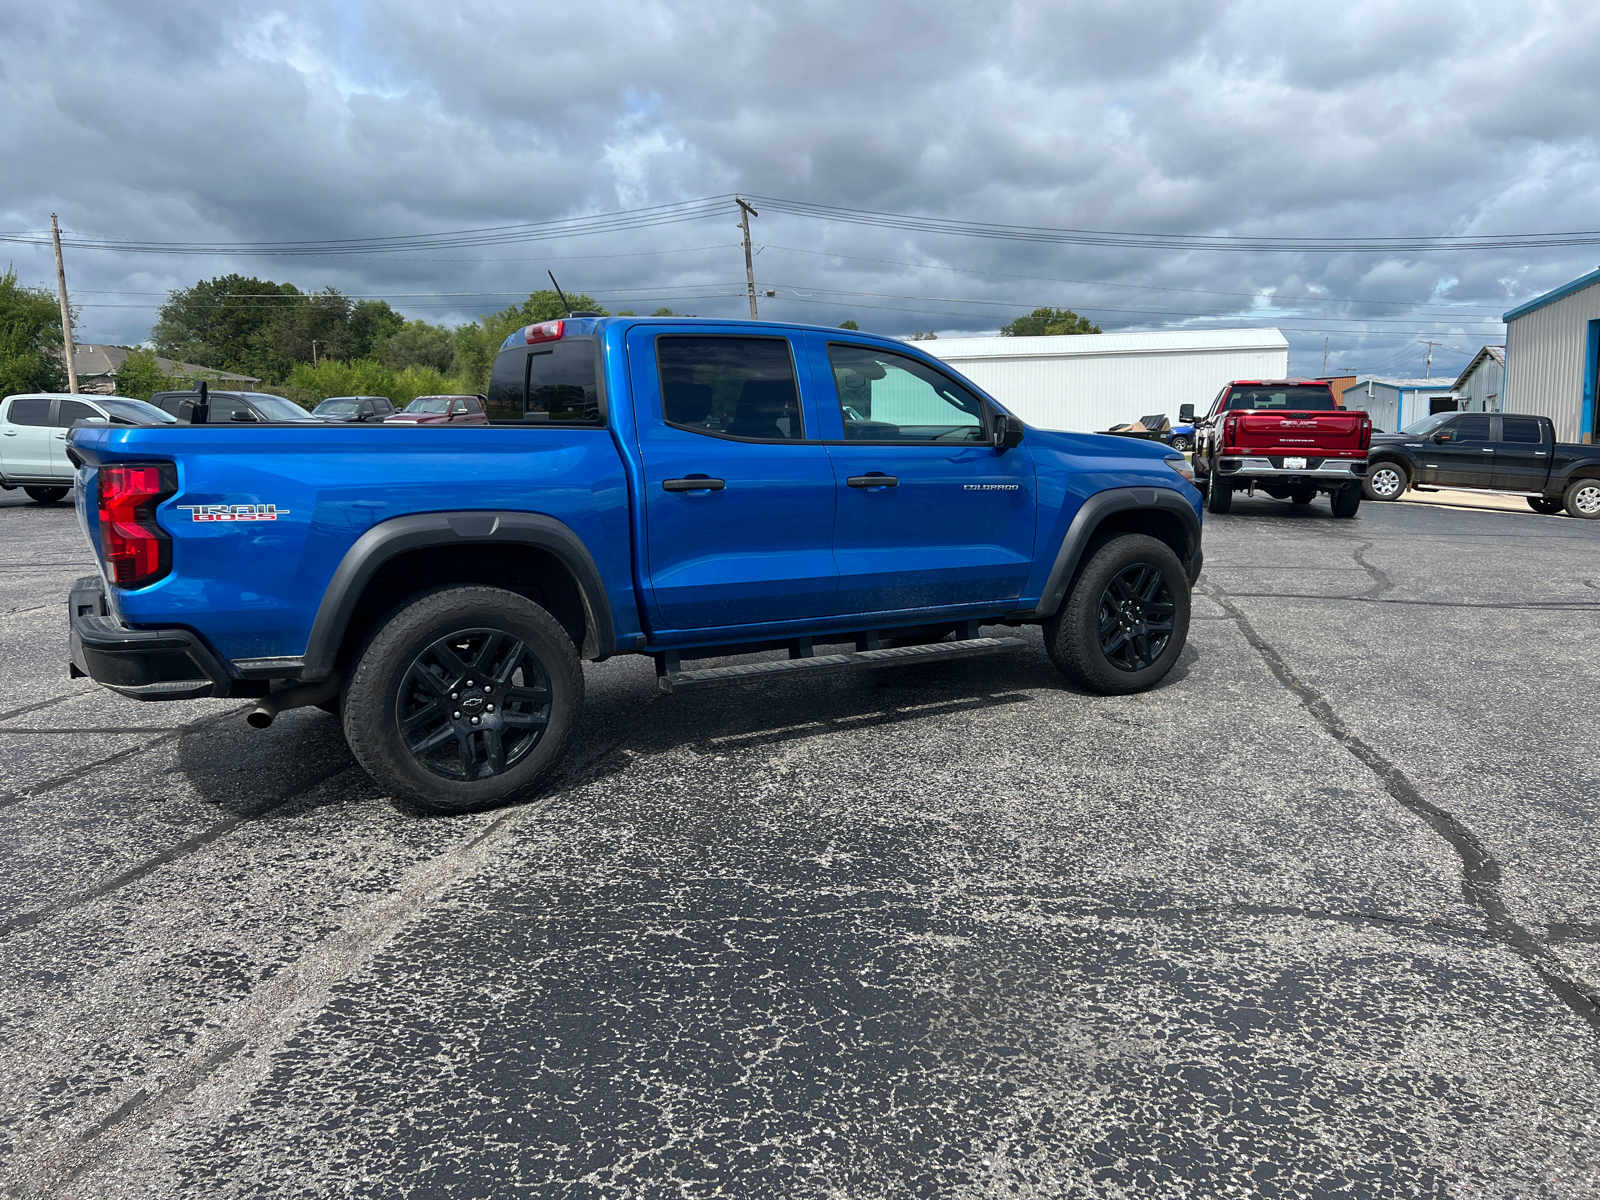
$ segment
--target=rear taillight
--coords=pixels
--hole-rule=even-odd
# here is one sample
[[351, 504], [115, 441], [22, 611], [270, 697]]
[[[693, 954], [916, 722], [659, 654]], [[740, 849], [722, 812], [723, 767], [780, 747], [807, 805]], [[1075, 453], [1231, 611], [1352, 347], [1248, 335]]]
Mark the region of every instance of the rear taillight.
[[98, 512], [99, 534], [109, 581], [120, 587], [141, 587], [164, 577], [171, 567], [171, 539], [155, 520], [156, 506], [176, 493], [176, 476], [173, 464], [103, 465], [98, 472]]

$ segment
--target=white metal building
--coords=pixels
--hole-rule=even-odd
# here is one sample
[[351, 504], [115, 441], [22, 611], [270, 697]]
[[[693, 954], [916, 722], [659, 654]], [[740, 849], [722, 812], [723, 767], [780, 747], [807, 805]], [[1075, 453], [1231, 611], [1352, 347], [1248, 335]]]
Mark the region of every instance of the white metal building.
[[1504, 313], [1507, 329], [1504, 411], [1550, 416], [1559, 441], [1592, 443], [1596, 430], [1597, 373], [1600, 369], [1600, 269]]
[[1434, 413], [1458, 410], [1459, 405], [1450, 380], [1441, 379], [1390, 379], [1361, 375], [1343, 394], [1344, 407], [1369, 412], [1375, 431], [1394, 432]]
[[1453, 383], [1452, 388], [1458, 398], [1460, 411], [1481, 412], [1500, 412], [1504, 388], [1505, 362], [1505, 346], [1485, 345]]
[[1191, 402], [1203, 413], [1226, 382], [1238, 379], [1283, 379], [1288, 371], [1288, 342], [1276, 328], [1252, 329], [950, 339], [919, 342], [918, 347], [946, 361], [1013, 410], [1027, 422], [1041, 428], [1093, 433], [1147, 414], [1164, 413], [1176, 424], [1180, 405]]

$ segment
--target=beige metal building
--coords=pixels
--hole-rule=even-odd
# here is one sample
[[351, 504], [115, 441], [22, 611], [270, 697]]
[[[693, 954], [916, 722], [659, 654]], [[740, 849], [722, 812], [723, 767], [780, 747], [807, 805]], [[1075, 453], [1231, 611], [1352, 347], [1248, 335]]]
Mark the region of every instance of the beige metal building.
[[1545, 415], [1553, 420], [1559, 441], [1592, 443], [1596, 430], [1596, 378], [1600, 365], [1600, 270], [1596, 270], [1503, 314], [1507, 323], [1506, 366], [1503, 406], [1505, 412]]
[[1181, 404], [1192, 403], [1204, 413], [1224, 384], [1235, 379], [1283, 379], [1288, 373], [1288, 342], [1278, 329], [1271, 328], [1169, 332], [1147, 332], [1055, 336], [946, 339], [917, 342], [918, 347], [944, 360], [1037, 428], [1095, 433], [1148, 414], [1164, 413], [1176, 424]]

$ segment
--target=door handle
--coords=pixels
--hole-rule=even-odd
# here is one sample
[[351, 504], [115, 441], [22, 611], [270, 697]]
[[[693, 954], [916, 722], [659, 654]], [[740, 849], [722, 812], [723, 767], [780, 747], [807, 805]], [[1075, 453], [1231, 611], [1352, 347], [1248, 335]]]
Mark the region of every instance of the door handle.
[[669, 492], [718, 491], [725, 489], [726, 484], [724, 479], [704, 476], [691, 476], [687, 477], [663, 480], [662, 485], [664, 490]]
[[17, 431], [13, 429], [8, 429], [4, 432], [4, 436], [9, 437], [13, 437], [17, 436]]
[[1492, 448], [1483, 448], [1482, 451], [1484, 453], [1489, 453], [1491, 454], [1495, 452]]
[[898, 477], [884, 474], [867, 474], [869, 475], [853, 476], [847, 478], [847, 485], [852, 488], [862, 489], [878, 487], [893, 487], [898, 485]]

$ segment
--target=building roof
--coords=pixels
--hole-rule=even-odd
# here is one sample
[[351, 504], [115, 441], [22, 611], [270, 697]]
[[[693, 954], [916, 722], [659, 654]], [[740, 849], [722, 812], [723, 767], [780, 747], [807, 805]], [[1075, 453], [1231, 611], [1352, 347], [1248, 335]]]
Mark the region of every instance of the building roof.
[[1288, 350], [1287, 340], [1277, 328], [1143, 332], [1025, 337], [997, 337], [940, 339], [916, 342], [918, 348], [946, 360], [993, 358], [1029, 358], [1092, 355], [1146, 354], [1242, 350]]
[[1467, 379], [1485, 360], [1491, 359], [1503, 368], [1505, 364], [1505, 347], [1501, 345], [1485, 345], [1474, 357], [1456, 379], [1453, 388], [1460, 388], [1464, 386]]
[[1358, 375], [1354, 384], [1345, 391], [1353, 391], [1370, 383], [1399, 390], [1422, 390], [1444, 392], [1452, 391], [1455, 383], [1444, 378], [1439, 379], [1423, 378], [1389, 378], [1367, 375]]
[[1576, 292], [1581, 291], [1600, 282], [1600, 268], [1508, 311], [1503, 314], [1503, 321], [1508, 322], [1566, 297]]
[[[79, 344], [74, 346], [74, 367], [79, 378], [115, 377], [130, 353], [129, 349], [120, 346], [99, 344]], [[219, 382], [238, 383], [258, 383], [258, 378], [187, 363], [183, 363], [157, 356], [156, 363], [165, 374], [201, 377]]]

